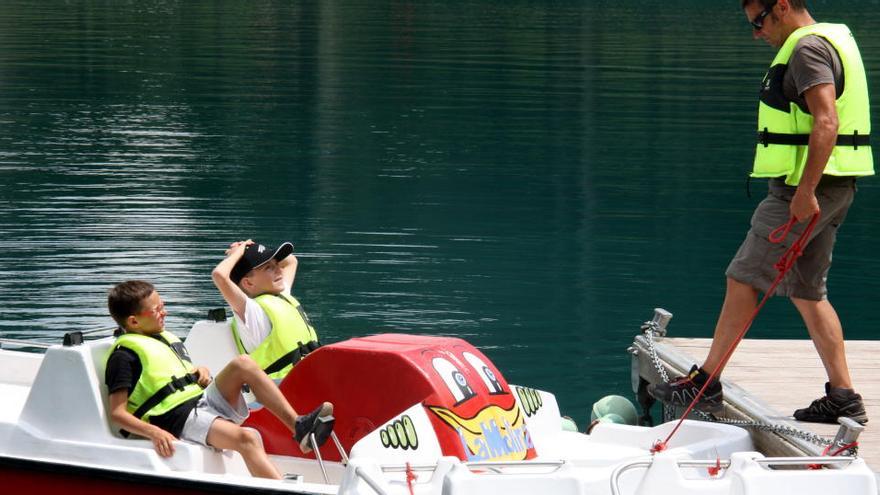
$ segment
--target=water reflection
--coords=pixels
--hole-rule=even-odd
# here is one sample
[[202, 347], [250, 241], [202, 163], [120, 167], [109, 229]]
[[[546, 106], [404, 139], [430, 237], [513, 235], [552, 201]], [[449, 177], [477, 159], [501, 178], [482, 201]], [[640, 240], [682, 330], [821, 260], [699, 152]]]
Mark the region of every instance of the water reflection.
[[[0, 13], [0, 336], [56, 340], [64, 331], [111, 324], [104, 307], [106, 289], [119, 280], [146, 277], [157, 284], [169, 306], [168, 325], [181, 335], [208, 309], [223, 304], [208, 275], [230, 241], [249, 237], [270, 242], [293, 240], [301, 263], [295, 289], [326, 342], [381, 331], [459, 335], [486, 350], [510, 381], [558, 391], [564, 406], [583, 411], [595, 396], [628, 388], [628, 363], [622, 349], [654, 306], [664, 305], [677, 314], [672, 327], [678, 335], [708, 336], [720, 302], [724, 266], [739, 242], [762, 186], [753, 184], [754, 198], [745, 197], [745, 174], [751, 162], [755, 87], [773, 51], [754, 42], [737, 6], [675, 1], [653, 6], [638, 2], [371, 2], [350, 0], [329, 2], [140, 2], [124, 5], [6, 2]], [[876, 235], [871, 220], [880, 200], [867, 179], [843, 233], [831, 288], [852, 338], [873, 338], [874, 316], [867, 311], [878, 263], [860, 252]], [[876, 9], [862, 9], [858, 18], [834, 3], [815, 2], [827, 18], [847, 18], [859, 38], [873, 85], [878, 81], [880, 37], [873, 35]], [[805, 336], [785, 302], [773, 303], [752, 333], [758, 336]]]

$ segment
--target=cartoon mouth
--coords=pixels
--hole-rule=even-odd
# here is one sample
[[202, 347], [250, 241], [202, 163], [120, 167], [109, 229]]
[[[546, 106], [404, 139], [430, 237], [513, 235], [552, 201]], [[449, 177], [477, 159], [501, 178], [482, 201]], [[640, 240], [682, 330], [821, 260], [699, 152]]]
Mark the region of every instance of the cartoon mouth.
[[509, 410], [496, 405], [487, 406], [470, 418], [464, 418], [445, 408], [434, 406], [426, 406], [448, 425], [457, 432], [469, 461], [482, 460], [500, 461], [505, 460], [524, 460], [533, 445], [519, 408], [514, 403]]

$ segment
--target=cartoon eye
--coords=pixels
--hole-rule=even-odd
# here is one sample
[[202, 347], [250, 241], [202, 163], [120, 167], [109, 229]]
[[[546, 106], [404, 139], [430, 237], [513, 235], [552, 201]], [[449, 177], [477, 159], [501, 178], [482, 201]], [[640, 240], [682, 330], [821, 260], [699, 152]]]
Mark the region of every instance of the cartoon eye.
[[466, 378], [452, 363], [445, 359], [437, 357], [432, 360], [433, 366], [449, 389], [455, 399], [456, 403], [460, 403], [476, 395], [468, 383]]
[[495, 382], [497, 381], [493, 372], [488, 367], [484, 367], [483, 369], [486, 375], [486, 376], [490, 381]]
[[463, 355], [465, 359], [478, 373], [488, 389], [490, 394], [498, 394], [505, 393], [500, 383], [494, 373], [482, 359], [472, 353], [464, 352]]

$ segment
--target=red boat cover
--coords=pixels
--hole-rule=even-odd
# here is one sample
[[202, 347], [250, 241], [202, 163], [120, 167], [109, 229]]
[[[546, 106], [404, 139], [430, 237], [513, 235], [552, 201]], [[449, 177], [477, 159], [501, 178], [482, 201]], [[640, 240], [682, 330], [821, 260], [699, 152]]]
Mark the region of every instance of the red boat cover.
[[[307, 413], [324, 401], [333, 402], [336, 421], [335, 430], [346, 452], [359, 440], [415, 404], [425, 407], [444, 455], [456, 456], [463, 460], [515, 460], [535, 458], [535, 451], [525, 425], [523, 416], [506, 381], [490, 360], [470, 344], [458, 338], [391, 334], [381, 334], [323, 346], [298, 363], [280, 385], [281, 391], [299, 413]], [[304, 457], [287, 429], [265, 408], [254, 409], [245, 424], [260, 431], [267, 451], [271, 454]], [[329, 440], [320, 450], [324, 459], [339, 461], [340, 456]]]

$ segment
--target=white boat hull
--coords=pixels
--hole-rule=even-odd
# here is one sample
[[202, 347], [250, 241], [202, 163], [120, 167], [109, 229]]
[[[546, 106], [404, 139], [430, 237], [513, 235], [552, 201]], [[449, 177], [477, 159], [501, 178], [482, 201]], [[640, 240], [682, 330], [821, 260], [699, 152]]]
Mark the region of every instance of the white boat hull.
[[[517, 398], [536, 456], [527, 460], [481, 461], [446, 455], [432, 442], [428, 417], [419, 403], [415, 404], [354, 443], [348, 463], [324, 462], [324, 471], [316, 460], [286, 455], [270, 456], [281, 472], [288, 473], [290, 479], [280, 481], [251, 478], [238, 453], [222, 452], [185, 442], [177, 442], [175, 456], [160, 458], [148, 440], [121, 438], [107, 416], [107, 396], [103, 381], [103, 364], [111, 338], [73, 346], [54, 346], [43, 355], [0, 349], [0, 397], [0, 475], [6, 493], [22, 493], [25, 489], [52, 490], [63, 488], [64, 493], [112, 494], [163, 493], [199, 493], [410, 494], [532, 494], [536, 493], [573, 494], [762, 494], [795, 493], [799, 495], [838, 493], [877, 495], [877, 478], [861, 459], [819, 461], [835, 469], [771, 469], [772, 461], [755, 452], [747, 432], [733, 426], [687, 421], [665, 452], [651, 456], [650, 447], [674, 426], [670, 423], [651, 428], [600, 423], [590, 434], [563, 431], [554, 395], [535, 390], [542, 406], [538, 412]], [[418, 434], [420, 449], [388, 448], [387, 434], [406, 415]], [[221, 360], [216, 357], [225, 344], [199, 344], [200, 340], [217, 343], [218, 339], [203, 339], [199, 332], [216, 329], [207, 324], [195, 329], [187, 344], [196, 362], [199, 355], [212, 354], [216, 367]], [[709, 465], [719, 458], [726, 461], [719, 474], [711, 475]], [[512, 451], [516, 449], [509, 439], [502, 439]]]

